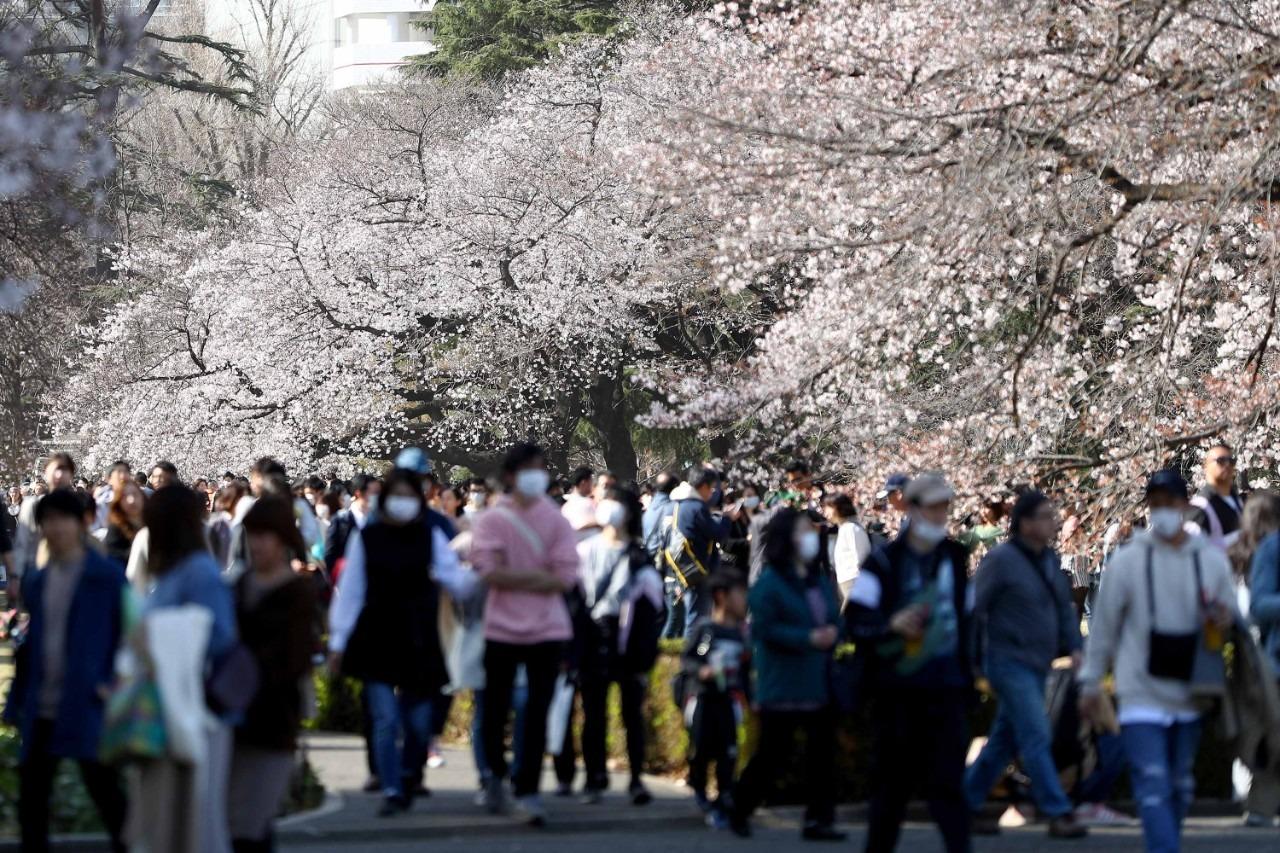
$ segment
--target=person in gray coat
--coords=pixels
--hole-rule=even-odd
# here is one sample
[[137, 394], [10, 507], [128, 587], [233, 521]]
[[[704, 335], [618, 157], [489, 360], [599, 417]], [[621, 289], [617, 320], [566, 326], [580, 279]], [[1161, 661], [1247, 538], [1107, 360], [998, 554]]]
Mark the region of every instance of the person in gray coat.
[[[966, 796], [971, 810], [978, 813], [991, 789], [1016, 753], [1030, 779], [1033, 798], [1040, 813], [1048, 818], [1051, 838], [1082, 838], [1088, 831], [1074, 819], [1072, 804], [1061, 787], [1051, 752], [1051, 731], [1045, 707], [1045, 689], [1052, 660], [1070, 654], [1077, 668], [1081, 662], [1081, 634], [1068, 580], [1052, 547], [1058, 533], [1059, 509], [1041, 492], [1031, 491], [1019, 496], [1012, 512], [1009, 541], [991, 550], [981, 563], [976, 576], [975, 617], [986, 675], [1000, 703], [990, 735], [977, 761], [968, 769], [965, 779]], [[996, 826], [975, 820], [975, 831], [996, 831]]]

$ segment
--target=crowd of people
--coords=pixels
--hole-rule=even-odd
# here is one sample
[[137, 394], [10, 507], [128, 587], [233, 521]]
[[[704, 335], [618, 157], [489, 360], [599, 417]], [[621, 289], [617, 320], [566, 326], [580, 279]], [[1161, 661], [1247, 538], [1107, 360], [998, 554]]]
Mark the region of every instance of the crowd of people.
[[[584, 467], [555, 479], [539, 446], [513, 445], [492, 477], [442, 482], [422, 450], [406, 448], [383, 475], [290, 481], [278, 461], [259, 459], [247, 474], [183, 482], [177, 467], [163, 461], [142, 472], [121, 461], [91, 485], [65, 453], [54, 454], [33, 486], [11, 489], [0, 531], [18, 665], [6, 712], [22, 733], [20, 813], [24, 850], [48, 849], [49, 794], [58, 761], [75, 760], [116, 850], [270, 851], [273, 823], [295, 769], [298, 732], [310, 709], [313, 665], [360, 681], [371, 794], [381, 795], [380, 815], [391, 819], [427, 793], [425, 772], [445, 760], [436, 746], [456, 692], [470, 691], [478, 807], [541, 827], [550, 819], [540, 794], [544, 754], [553, 754], [558, 796], [573, 796], [578, 771], [571, 711], [580, 704], [583, 803], [604, 803], [610, 780], [606, 752], [609, 687], [618, 686], [630, 776], [625, 798], [638, 807], [652, 801], [643, 779], [648, 688], [662, 638], [681, 640], [681, 665], [670, 691], [688, 729], [688, 785], [709, 826], [744, 836], [801, 745], [805, 841], [836, 841], [836, 735], [841, 714], [869, 707], [872, 730], [867, 851], [893, 851], [912, 795], [925, 799], [947, 850], [959, 853], [1001, 825], [985, 804], [995, 788], [1028, 795], [1051, 838], [1083, 839], [1090, 825], [1133, 822], [1107, 803], [1126, 768], [1149, 851], [1176, 851], [1196, 784], [1192, 772], [1205, 712], [1214, 707], [1238, 752], [1234, 778], [1249, 826], [1273, 827], [1280, 804], [1280, 497], [1264, 490], [1241, 495], [1232, 449], [1220, 444], [1206, 450], [1199, 493], [1174, 469], [1152, 473], [1143, 490], [1145, 509], [1103, 530], [1096, 559], [1070, 501], [1027, 487], [983, 502], [979, 513], [955, 525], [956, 492], [942, 474], [890, 475], [870, 506], [858, 507], [857, 490], [820, 483], [797, 461], [777, 484], [731, 483], [709, 464], [657, 475], [644, 488]], [[979, 687], [992, 694], [998, 707], [986, 740], [970, 761], [969, 713]], [[740, 727], [750, 714], [758, 737], [739, 774]]]

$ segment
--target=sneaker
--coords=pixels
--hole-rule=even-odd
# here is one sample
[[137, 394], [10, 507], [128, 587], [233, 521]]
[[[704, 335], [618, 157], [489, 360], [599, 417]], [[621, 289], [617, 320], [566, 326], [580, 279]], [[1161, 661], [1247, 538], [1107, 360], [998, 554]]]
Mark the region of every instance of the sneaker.
[[1048, 833], [1049, 837], [1057, 839], [1082, 839], [1088, 836], [1088, 828], [1076, 820], [1073, 814], [1069, 813], [1051, 819], [1049, 824]]
[[735, 812], [729, 816], [729, 829], [737, 836], [741, 838], [748, 838], [752, 836], [752, 831], [749, 820], [746, 816]]
[[1077, 821], [1086, 826], [1113, 827], [1136, 827], [1141, 823], [1137, 820], [1100, 803], [1085, 803], [1076, 808], [1074, 814]]
[[602, 803], [604, 798], [604, 793], [602, 790], [593, 788], [585, 788], [583, 794], [580, 799], [580, 803], [586, 805], [598, 805]]
[[493, 777], [486, 781], [486, 787], [483, 793], [483, 807], [491, 813], [496, 815], [505, 813], [507, 807], [504, 781], [498, 777]]
[[1246, 812], [1243, 819], [1243, 826], [1247, 828], [1272, 828], [1276, 825], [1275, 820], [1259, 813], [1253, 812]]
[[705, 791], [695, 791], [694, 798], [696, 804], [700, 811], [705, 815], [710, 815], [713, 811], [713, 807], [711, 802], [707, 797]]
[[515, 803], [516, 811], [529, 826], [538, 828], [545, 827], [547, 822], [547, 814], [539, 796], [535, 794], [516, 798]]
[[443, 755], [438, 752], [433, 750], [428, 754], [427, 767], [431, 769], [439, 769], [445, 767], [447, 762]]
[[711, 829], [717, 831], [723, 831], [729, 829], [730, 823], [728, 816], [722, 811], [715, 809], [711, 809], [707, 814], [705, 820], [707, 826]]
[[802, 839], [807, 841], [840, 842], [847, 840], [847, 833], [838, 830], [830, 824], [807, 823], [802, 830]]
[[381, 793], [382, 789], [381, 783], [376, 776], [369, 776], [361, 788], [364, 793]]
[[410, 803], [407, 797], [398, 795], [388, 797], [384, 800], [377, 813], [378, 817], [391, 817], [408, 811], [410, 807]]
[[629, 787], [629, 792], [633, 806], [644, 806], [650, 804], [653, 799], [652, 795], [643, 784], [640, 780], [633, 780]]
[[574, 791], [571, 783], [557, 783], [557, 785], [554, 793], [556, 797], [569, 797], [573, 796]]

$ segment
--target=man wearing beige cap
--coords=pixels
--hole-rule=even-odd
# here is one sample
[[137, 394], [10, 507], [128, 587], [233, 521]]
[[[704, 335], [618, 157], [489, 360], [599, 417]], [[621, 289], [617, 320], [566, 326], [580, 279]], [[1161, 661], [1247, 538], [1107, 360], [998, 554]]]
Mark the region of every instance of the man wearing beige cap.
[[962, 788], [968, 739], [965, 707], [972, 688], [968, 641], [973, 600], [967, 576], [968, 551], [946, 534], [954, 491], [940, 474], [928, 473], [915, 477], [904, 489], [908, 523], [897, 538], [874, 552], [863, 567], [848, 595], [848, 628], [858, 645], [875, 650], [868, 656], [870, 686], [874, 695], [875, 754], [873, 760], [867, 852], [878, 853], [895, 849], [910, 795], [918, 784], [943, 837], [947, 853], [967, 853], [970, 849], [970, 817]]

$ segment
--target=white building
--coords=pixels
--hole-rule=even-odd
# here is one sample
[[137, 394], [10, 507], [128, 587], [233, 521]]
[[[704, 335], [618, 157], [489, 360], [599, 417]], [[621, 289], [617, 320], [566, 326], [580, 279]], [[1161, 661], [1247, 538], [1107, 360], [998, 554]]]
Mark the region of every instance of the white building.
[[[329, 90], [366, 86], [392, 76], [414, 56], [430, 52], [432, 48], [427, 30], [412, 24], [423, 19], [437, 0], [291, 0], [291, 14], [310, 31], [309, 50], [314, 67], [325, 76]], [[204, 0], [211, 33], [249, 46], [257, 31], [254, 21], [253, 0]]]
[[331, 90], [367, 85], [392, 75], [413, 56], [430, 52], [429, 32], [416, 25], [435, 4], [435, 0], [331, 0], [334, 35], [329, 81]]

